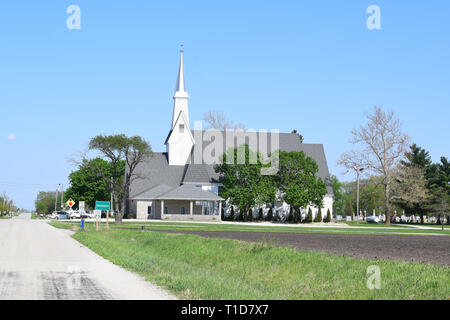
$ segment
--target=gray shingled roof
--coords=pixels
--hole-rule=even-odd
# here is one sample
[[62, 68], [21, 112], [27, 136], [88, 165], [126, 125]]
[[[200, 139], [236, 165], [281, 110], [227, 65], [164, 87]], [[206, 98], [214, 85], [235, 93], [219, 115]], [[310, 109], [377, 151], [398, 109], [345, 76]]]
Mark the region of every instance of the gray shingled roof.
[[130, 199], [131, 199], [143, 192], [149, 190], [155, 186], [164, 184], [174, 188], [179, 186], [181, 184], [185, 169], [185, 166], [169, 166], [167, 155], [166, 153], [154, 152], [152, 156], [148, 157], [136, 167], [135, 172], [138, 178], [132, 181], [130, 188]]
[[220, 201], [225, 200], [214, 193], [207, 191], [205, 191], [200, 188], [193, 185], [185, 184], [187, 185], [182, 185], [176, 188], [157, 197], [157, 199], [162, 200], [186, 200], [207, 201]]
[[161, 185], [154, 186], [147, 190], [143, 192], [142, 192], [135, 196], [130, 199], [134, 200], [140, 200], [155, 199], [162, 194], [174, 189], [174, 187], [169, 186], [165, 184], [161, 184]]
[[[134, 180], [131, 185], [130, 190], [130, 200], [149, 190], [159, 185], [165, 185], [175, 188], [183, 184], [205, 184], [218, 182], [219, 176], [214, 170], [214, 164], [193, 164], [192, 157], [189, 164], [182, 166], [169, 166], [166, 153], [154, 153], [153, 156], [148, 158], [144, 161], [136, 168], [136, 172], [141, 178]], [[310, 144], [300, 143], [298, 135], [287, 133], [279, 133], [279, 149], [283, 151], [303, 151], [317, 162], [319, 169], [318, 176], [323, 179], [328, 183], [328, 193], [332, 195], [331, 181], [327, 163], [323, 145], [321, 144]], [[210, 143], [196, 138], [205, 132], [193, 131], [193, 135], [196, 142], [193, 153], [201, 151]], [[271, 134], [268, 132], [267, 143], [267, 149], [265, 154], [271, 150]], [[248, 133], [243, 132], [237, 134], [244, 139], [244, 143], [249, 143], [248, 138]], [[217, 150], [216, 159], [223, 153], [222, 150]], [[222, 148], [225, 152], [225, 140]], [[237, 144], [237, 138], [235, 138], [235, 144]], [[257, 145], [259, 146], [259, 140]]]
[[[321, 144], [311, 144], [301, 143], [298, 135], [290, 133], [279, 133], [279, 149], [283, 151], [303, 151], [307, 155], [314, 159], [318, 165], [318, 176], [328, 183], [328, 187], [327, 189], [329, 194], [333, 194], [330, 176], [326, 158], [323, 145]], [[205, 139], [198, 139], [199, 135], [205, 133], [205, 131], [193, 131], [194, 139], [196, 139], [196, 143], [194, 147], [193, 154], [197, 153], [198, 155], [201, 150], [205, 150], [205, 147], [211, 142], [203, 141]], [[235, 134], [235, 146], [238, 146], [238, 138], [245, 143], [249, 144], [249, 136], [248, 132], [241, 132], [237, 131]], [[203, 173], [196, 175], [195, 174], [189, 175], [189, 182], [204, 182], [204, 174]], [[271, 133], [267, 132], [267, 146], [266, 150], [257, 150], [266, 156], [271, 150]], [[217, 179], [218, 175], [214, 171], [213, 165], [205, 165], [204, 171], [212, 172], [210, 174], [211, 178]], [[225, 138], [223, 138], [223, 146], [221, 150], [215, 154], [216, 160], [226, 151], [226, 145]], [[260, 143], [259, 139], [256, 144], [259, 148]], [[199, 169], [196, 169], [192, 172], [197, 173]], [[223, 132], [216, 131], [221, 134]], [[197, 179], [200, 181], [193, 181]]]

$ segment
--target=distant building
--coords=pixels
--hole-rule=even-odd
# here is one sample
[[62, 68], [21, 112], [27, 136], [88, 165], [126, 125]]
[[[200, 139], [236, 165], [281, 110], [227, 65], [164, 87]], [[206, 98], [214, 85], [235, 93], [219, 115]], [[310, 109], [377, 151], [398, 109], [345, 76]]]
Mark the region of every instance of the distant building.
[[[221, 198], [218, 193], [220, 187], [219, 176], [214, 170], [214, 163], [218, 162], [219, 157], [228, 149], [230, 140], [224, 138], [228, 133], [232, 137], [231, 141], [235, 147], [247, 142], [252, 150], [266, 154], [271, 151], [275, 140], [278, 145], [277, 149], [284, 151], [303, 151], [317, 162], [319, 169], [318, 175], [328, 183], [328, 193], [325, 197], [324, 202], [323, 215], [325, 216], [328, 209], [332, 212], [333, 196], [330, 177], [323, 146], [322, 144], [309, 144], [301, 143], [298, 135], [294, 133], [267, 133], [267, 136], [260, 136], [251, 132], [238, 131], [229, 133], [215, 130], [191, 130], [189, 118], [188, 102], [189, 96], [185, 87], [183, 59], [183, 50], [181, 50], [180, 64], [174, 97], [173, 113], [170, 130], [165, 141], [166, 152], [154, 152], [152, 156], [147, 158], [135, 169], [139, 178], [134, 180], [130, 187], [129, 207], [132, 214], [138, 219], [200, 220], [220, 220], [220, 212], [225, 199]], [[203, 154], [211, 149], [212, 141], [216, 144], [224, 146], [219, 152], [210, 153], [214, 161], [202, 159]], [[277, 201], [275, 208], [282, 211], [286, 210], [286, 204]], [[258, 150], [253, 150], [252, 145], [259, 146]], [[313, 208], [315, 215], [318, 208]], [[214, 140], [223, 137], [222, 141]]]

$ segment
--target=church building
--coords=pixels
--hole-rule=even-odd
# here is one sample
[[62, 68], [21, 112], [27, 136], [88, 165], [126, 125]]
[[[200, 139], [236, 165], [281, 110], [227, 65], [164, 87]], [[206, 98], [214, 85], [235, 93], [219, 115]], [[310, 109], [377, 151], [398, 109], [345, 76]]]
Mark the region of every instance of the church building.
[[[222, 208], [229, 211], [231, 207], [225, 200], [218, 195], [221, 186], [220, 177], [214, 170], [214, 164], [219, 163], [219, 158], [230, 146], [228, 131], [192, 129], [189, 119], [188, 96], [185, 85], [183, 53], [182, 48], [177, 80], [175, 89], [172, 120], [167, 137], [165, 141], [166, 152], [155, 152], [138, 165], [135, 172], [138, 178], [133, 181], [130, 187], [129, 208], [136, 219], [188, 220], [207, 221], [220, 221]], [[284, 151], [303, 151], [317, 162], [319, 169], [318, 176], [328, 183], [327, 194], [324, 199], [324, 207], [321, 211], [326, 214], [328, 208], [332, 214], [333, 194], [323, 144], [306, 144], [301, 142], [298, 135], [294, 133], [267, 133], [264, 137], [250, 131], [236, 130], [231, 133], [231, 147], [237, 147], [245, 143], [249, 145], [251, 150], [266, 154], [277, 149]], [[284, 213], [289, 209], [287, 205], [279, 201], [274, 204], [274, 212]], [[204, 160], [202, 156], [206, 150], [210, 151], [213, 141], [217, 147], [218, 140], [221, 147], [207, 154], [211, 156]], [[312, 207], [314, 216], [319, 209]], [[259, 150], [254, 150], [252, 146], [257, 146]]]

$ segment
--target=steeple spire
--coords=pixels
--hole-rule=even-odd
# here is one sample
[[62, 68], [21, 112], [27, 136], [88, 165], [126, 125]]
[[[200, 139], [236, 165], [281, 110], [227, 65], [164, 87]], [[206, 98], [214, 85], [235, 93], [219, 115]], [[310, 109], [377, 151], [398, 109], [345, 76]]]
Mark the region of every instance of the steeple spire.
[[180, 62], [177, 80], [175, 94], [176, 96], [177, 92], [184, 93], [185, 91], [185, 84], [184, 73], [183, 54], [184, 50], [183, 48], [184, 46], [185, 45], [181, 44], [180, 55]]
[[186, 120], [186, 124], [188, 128], [189, 126], [188, 101], [189, 97], [185, 86], [184, 65], [183, 56], [184, 50], [183, 46], [185, 45], [181, 44], [180, 55], [180, 62], [177, 80], [176, 85], [175, 93], [173, 97], [174, 99], [174, 108], [172, 120], [172, 129], [175, 125], [175, 123], [181, 112]]

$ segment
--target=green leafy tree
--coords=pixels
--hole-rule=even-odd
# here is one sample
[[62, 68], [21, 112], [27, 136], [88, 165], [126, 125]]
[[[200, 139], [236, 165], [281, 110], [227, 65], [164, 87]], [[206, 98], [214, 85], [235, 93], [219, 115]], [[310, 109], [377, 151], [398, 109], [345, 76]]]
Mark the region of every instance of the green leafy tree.
[[[115, 224], [121, 224], [123, 216], [129, 212], [129, 189], [133, 180], [139, 178], [135, 173], [136, 168], [147, 156], [151, 156], [152, 152], [150, 144], [138, 136], [128, 137], [124, 134], [107, 136], [99, 135], [91, 139], [89, 145], [89, 149], [99, 151], [103, 157], [109, 160], [111, 164], [111, 187], [113, 195], [113, 200], [116, 208], [120, 208], [119, 203], [122, 194], [123, 205], [121, 210], [115, 214]], [[95, 172], [104, 179], [108, 179], [108, 177], [104, 176], [102, 170], [98, 168], [94, 168]], [[125, 176], [121, 169], [121, 164], [122, 160], [126, 162]], [[88, 163], [88, 160], [83, 161]]]
[[297, 152], [296, 151], [290, 152], [282, 151], [279, 153], [280, 161], [279, 159], [280, 167], [276, 177], [278, 189], [282, 192], [283, 200], [292, 207], [296, 212], [300, 212], [300, 208], [303, 208], [311, 204], [317, 206], [322, 206], [324, 197], [327, 192], [327, 184], [317, 176], [318, 170], [318, 165], [312, 158], [307, 156], [303, 151]]
[[441, 187], [437, 187], [434, 191], [431, 204], [427, 207], [431, 212], [432, 215], [437, 217], [437, 224], [442, 224], [442, 220], [441, 219], [445, 217], [447, 214], [447, 219], [448, 219], [450, 212], [450, 196], [445, 189]]
[[42, 214], [45, 215], [50, 214], [54, 211], [55, 207], [55, 204], [56, 200], [55, 195], [49, 192], [42, 191], [40, 192], [39, 192], [35, 201], [35, 208], [38, 213], [38, 214]]
[[[85, 201], [90, 208], [95, 208], [95, 201], [109, 201], [111, 192], [111, 180], [113, 168], [112, 163], [100, 158], [95, 158], [79, 166], [78, 170], [74, 171], [69, 175], [70, 186], [64, 193], [66, 199], [70, 198], [76, 201], [76, 206], [78, 206], [79, 201]], [[125, 172], [125, 161], [122, 160], [117, 164], [119, 175], [123, 176]], [[95, 171], [90, 169], [95, 167]], [[98, 179], [100, 175], [103, 179]], [[121, 198], [122, 194], [119, 194], [119, 198]]]
[[248, 145], [242, 145], [237, 148], [230, 148], [226, 153], [222, 155], [222, 163], [215, 166], [215, 171], [221, 174], [221, 180], [223, 187], [220, 192], [220, 196], [229, 200], [230, 203], [238, 207], [240, 216], [239, 218], [245, 221], [251, 209], [256, 205], [261, 205], [265, 203], [271, 203], [275, 201], [276, 189], [272, 176], [267, 176], [261, 175], [261, 169], [265, 166], [263, 158], [261, 154], [251, 151]]
[[337, 215], [345, 215], [345, 211], [346, 201], [345, 194], [343, 189], [343, 185], [338, 179], [336, 176], [332, 175], [331, 178], [334, 197], [333, 206], [333, 212]]

